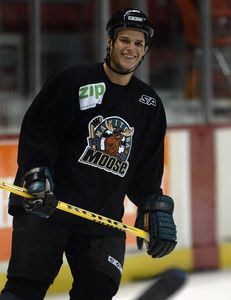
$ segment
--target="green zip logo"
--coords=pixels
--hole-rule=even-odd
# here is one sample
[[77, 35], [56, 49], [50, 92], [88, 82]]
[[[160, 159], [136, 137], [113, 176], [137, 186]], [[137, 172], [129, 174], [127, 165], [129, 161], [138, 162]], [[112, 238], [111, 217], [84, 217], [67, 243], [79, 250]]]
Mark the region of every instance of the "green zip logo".
[[102, 102], [103, 97], [106, 90], [106, 87], [104, 82], [99, 82], [101, 83], [96, 83], [85, 85], [80, 87], [79, 92], [79, 96], [80, 110], [84, 110], [89, 109], [94, 107], [98, 104], [101, 104]]

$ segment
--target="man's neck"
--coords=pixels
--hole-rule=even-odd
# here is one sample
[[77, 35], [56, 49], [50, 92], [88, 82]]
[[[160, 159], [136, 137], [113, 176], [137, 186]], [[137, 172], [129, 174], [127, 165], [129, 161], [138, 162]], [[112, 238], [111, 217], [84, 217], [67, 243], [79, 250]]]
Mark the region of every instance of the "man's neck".
[[128, 84], [132, 76], [132, 73], [130, 73], [126, 75], [121, 75], [115, 72], [111, 69], [108, 67], [106, 63], [103, 64], [104, 70], [109, 79], [112, 83], [124, 86]]

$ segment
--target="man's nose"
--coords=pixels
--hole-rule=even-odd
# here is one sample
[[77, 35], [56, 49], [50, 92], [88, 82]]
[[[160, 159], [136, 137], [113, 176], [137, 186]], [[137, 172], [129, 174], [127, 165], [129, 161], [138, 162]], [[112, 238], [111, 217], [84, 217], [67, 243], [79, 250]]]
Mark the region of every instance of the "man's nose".
[[135, 49], [135, 43], [133, 42], [129, 42], [131, 43], [127, 44], [127, 49], [131, 50]]

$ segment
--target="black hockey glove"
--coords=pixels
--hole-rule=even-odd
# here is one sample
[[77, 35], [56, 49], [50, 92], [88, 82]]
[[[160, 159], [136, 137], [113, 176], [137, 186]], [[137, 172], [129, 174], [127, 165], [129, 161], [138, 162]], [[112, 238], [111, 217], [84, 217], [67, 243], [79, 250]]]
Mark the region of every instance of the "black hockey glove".
[[[162, 195], [158, 195], [146, 199], [138, 209], [138, 214], [136, 219], [135, 226], [146, 231], [150, 233], [150, 241], [146, 243], [147, 249], [147, 253], [154, 258], [164, 256], [170, 253], [175, 247], [177, 243], [176, 238], [176, 226], [174, 222], [173, 217], [174, 204], [173, 199], [167, 196]], [[137, 243], [138, 249], [142, 249], [144, 241], [142, 238], [137, 238]]]
[[45, 218], [49, 218], [52, 214], [56, 208], [58, 202], [55, 196], [52, 191], [53, 191], [53, 181], [50, 173], [47, 167], [37, 167], [39, 168], [34, 168], [29, 171], [24, 175], [23, 180], [23, 186], [27, 189], [30, 194], [34, 196], [34, 199], [30, 199], [26, 198], [24, 200], [24, 206], [25, 210], [29, 213], [35, 214], [41, 217]]

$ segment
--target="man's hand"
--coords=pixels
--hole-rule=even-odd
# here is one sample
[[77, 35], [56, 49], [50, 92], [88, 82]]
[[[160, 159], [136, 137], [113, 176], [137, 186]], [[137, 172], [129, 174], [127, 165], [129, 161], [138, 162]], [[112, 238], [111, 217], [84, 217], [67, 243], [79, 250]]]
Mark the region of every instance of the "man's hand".
[[[158, 257], [162, 257], [172, 252], [175, 247], [177, 243], [176, 239], [176, 226], [174, 222], [173, 217], [174, 204], [173, 199], [167, 196], [161, 195], [150, 197], [144, 201], [138, 209], [138, 214], [136, 220], [135, 226], [139, 228], [149, 232], [150, 238], [150, 242], [147, 243], [147, 253], [154, 258]], [[144, 241], [142, 238], [137, 238], [137, 247], [142, 250]]]
[[58, 202], [55, 196], [52, 191], [53, 189], [53, 183], [51, 175], [47, 167], [39, 167], [31, 170], [26, 173], [23, 178], [23, 187], [27, 188], [29, 193], [35, 197], [32, 199], [24, 198], [24, 206], [25, 210], [29, 213], [35, 214], [41, 217], [46, 218], [50, 217], [56, 208]]

